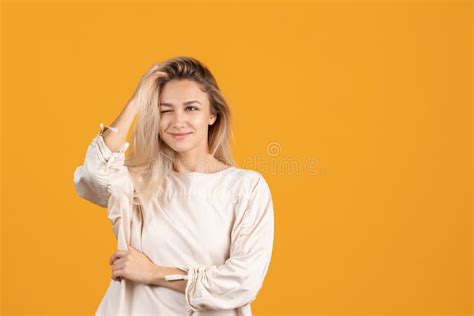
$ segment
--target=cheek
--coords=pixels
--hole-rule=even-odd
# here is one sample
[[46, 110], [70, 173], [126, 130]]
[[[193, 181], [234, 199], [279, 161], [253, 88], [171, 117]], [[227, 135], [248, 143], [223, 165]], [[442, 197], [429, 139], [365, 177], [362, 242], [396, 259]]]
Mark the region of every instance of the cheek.
[[162, 116], [159, 120], [160, 130], [162, 130], [166, 128], [169, 124], [170, 122], [169, 118], [165, 117], [167, 116]]
[[159, 123], [159, 128], [158, 126], [160, 137], [167, 137], [167, 133], [166, 132], [168, 128], [168, 123], [164, 120], [160, 120]]
[[193, 117], [192, 117], [189, 122], [195, 128], [201, 130], [207, 129], [208, 123], [208, 117], [207, 117], [203, 115], [197, 115]]

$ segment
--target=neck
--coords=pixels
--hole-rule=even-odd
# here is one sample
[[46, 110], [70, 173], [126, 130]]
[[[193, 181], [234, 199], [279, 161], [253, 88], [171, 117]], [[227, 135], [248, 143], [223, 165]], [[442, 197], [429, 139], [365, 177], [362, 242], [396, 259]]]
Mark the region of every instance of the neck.
[[182, 153], [177, 155], [174, 163], [174, 167], [175, 171], [180, 172], [205, 172], [210, 170], [214, 170], [217, 160], [209, 153], [194, 154], [186, 153], [184, 154]]

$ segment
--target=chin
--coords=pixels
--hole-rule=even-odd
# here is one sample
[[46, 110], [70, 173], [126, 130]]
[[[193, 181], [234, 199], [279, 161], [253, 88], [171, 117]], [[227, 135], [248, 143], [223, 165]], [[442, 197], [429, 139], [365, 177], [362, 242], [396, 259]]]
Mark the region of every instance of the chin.
[[177, 153], [182, 154], [187, 152], [191, 149], [174, 148], [172, 149]]
[[193, 146], [187, 145], [176, 144], [172, 144], [172, 145], [168, 147], [171, 147], [175, 152], [182, 153], [187, 152], [193, 148]]

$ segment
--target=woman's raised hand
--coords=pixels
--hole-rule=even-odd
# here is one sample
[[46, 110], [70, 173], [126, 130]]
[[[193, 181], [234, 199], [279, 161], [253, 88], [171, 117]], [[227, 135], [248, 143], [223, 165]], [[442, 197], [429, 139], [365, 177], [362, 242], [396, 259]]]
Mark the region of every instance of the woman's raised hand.
[[137, 110], [136, 105], [137, 107], [137, 103], [136, 101], [138, 97], [139, 93], [142, 89], [149, 89], [150, 79], [152, 81], [157, 78], [160, 77], [166, 77], [167, 75], [166, 73], [161, 71], [156, 71], [158, 70], [160, 65], [158, 64], [153, 64], [142, 77], [139, 84], [136, 89], [130, 101], [129, 100], [129, 105], [133, 107]]

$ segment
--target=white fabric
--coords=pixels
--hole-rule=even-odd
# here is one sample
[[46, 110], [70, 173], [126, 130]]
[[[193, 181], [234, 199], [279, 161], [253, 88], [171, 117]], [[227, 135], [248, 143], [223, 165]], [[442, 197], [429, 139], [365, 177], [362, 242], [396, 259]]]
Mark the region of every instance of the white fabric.
[[77, 167], [74, 173], [74, 185], [79, 196], [107, 209], [107, 214], [118, 242], [117, 249], [127, 250], [127, 242], [144, 253], [157, 265], [175, 267], [185, 270], [188, 278], [185, 293], [159, 286], [141, 284], [125, 279], [117, 281], [111, 280], [109, 286], [96, 311], [97, 315], [252, 315], [251, 306], [261, 287], [268, 269], [272, 253], [274, 233], [274, 218], [272, 196], [267, 182], [258, 171], [233, 167], [211, 174], [194, 172], [178, 173], [173, 171], [166, 180], [164, 190], [147, 205], [140, 205], [133, 198], [133, 185], [128, 169], [124, 164], [126, 151], [130, 144], [126, 142], [118, 152], [112, 152], [103, 141], [102, 130], [92, 141], [87, 150], [83, 165]]

